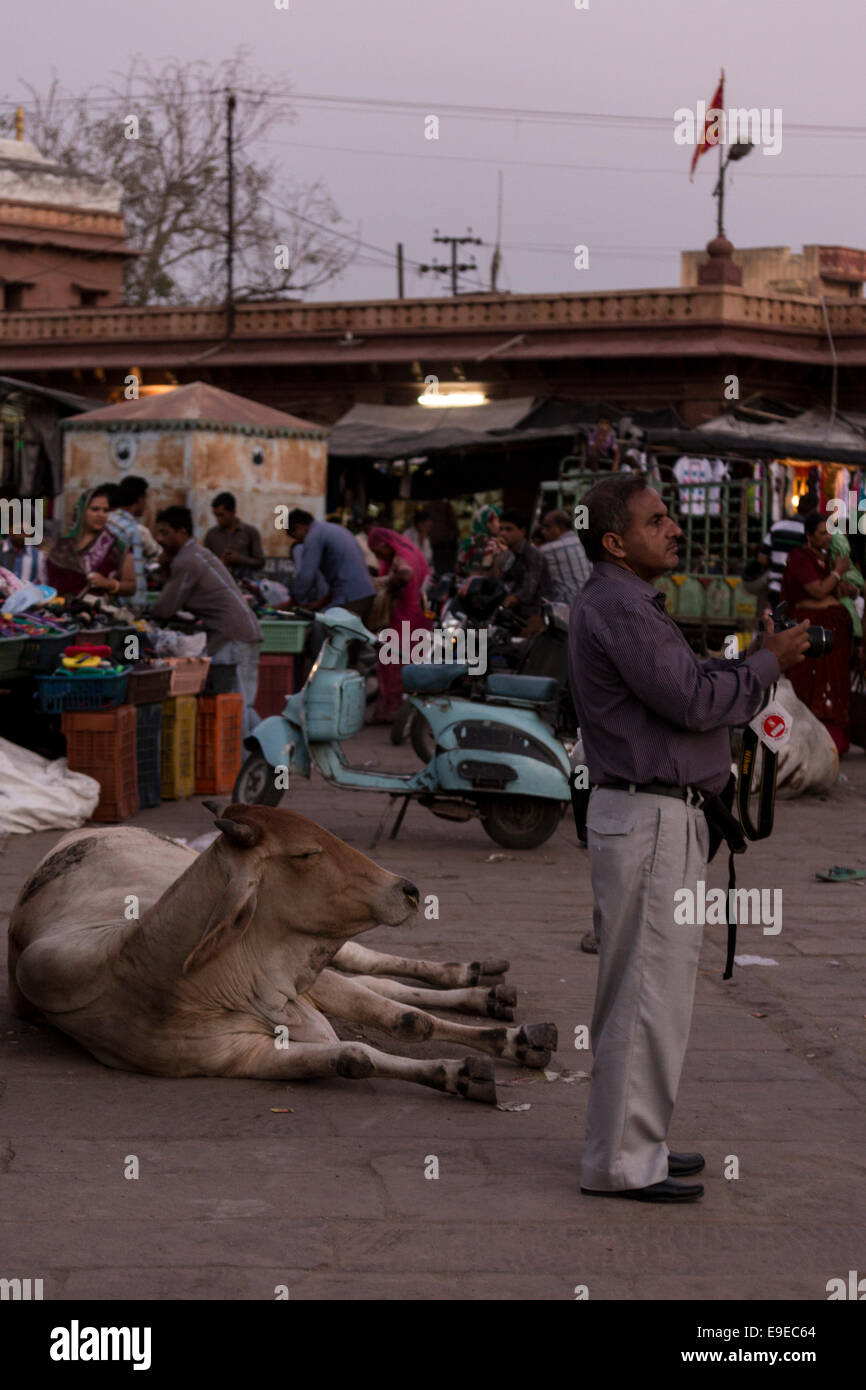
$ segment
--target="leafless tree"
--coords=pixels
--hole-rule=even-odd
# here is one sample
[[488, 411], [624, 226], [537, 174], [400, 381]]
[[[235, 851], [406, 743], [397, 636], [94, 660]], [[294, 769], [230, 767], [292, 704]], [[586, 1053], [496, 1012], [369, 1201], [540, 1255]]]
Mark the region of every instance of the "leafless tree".
[[[27, 84], [26, 132], [43, 154], [72, 171], [120, 182], [129, 241], [141, 254], [128, 264], [125, 296], [131, 305], [214, 302], [223, 296], [226, 282], [227, 179], [225, 153], [227, 91], [234, 91], [235, 299], [271, 299], [300, 294], [339, 276], [354, 258], [357, 246], [321, 181], [297, 186], [283, 175], [268, 152], [268, 141], [295, 118], [288, 86], [251, 70], [245, 52], [219, 64], [169, 62], [156, 69], [139, 56], [107, 85], [78, 95], [65, 92], [55, 78], [45, 95]], [[8, 133], [13, 119], [7, 113], [0, 122]]]

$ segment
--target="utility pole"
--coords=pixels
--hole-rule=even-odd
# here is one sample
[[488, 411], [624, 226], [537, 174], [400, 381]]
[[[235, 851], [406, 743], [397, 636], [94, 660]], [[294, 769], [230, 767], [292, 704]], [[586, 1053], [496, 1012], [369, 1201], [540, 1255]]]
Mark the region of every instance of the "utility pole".
[[235, 242], [234, 213], [234, 166], [233, 121], [236, 104], [236, 98], [233, 91], [226, 89], [226, 120], [227, 124], [226, 143], [227, 175], [227, 252], [226, 256], [227, 282], [225, 311], [226, 325], [226, 339], [233, 335], [235, 319], [234, 286], [234, 264]]
[[401, 299], [405, 298], [404, 289], [404, 250], [403, 243], [397, 243], [396, 249], [398, 298]]
[[470, 234], [462, 237], [455, 237], [439, 236], [438, 229], [434, 229], [433, 243], [451, 245], [451, 258], [450, 265], [442, 265], [436, 262], [429, 265], [420, 265], [419, 273], [430, 273], [451, 275], [451, 294], [457, 296], [459, 292], [458, 285], [458, 275], [478, 269], [476, 262], [458, 263], [457, 256], [457, 247], [468, 244], [482, 245], [482, 239], [471, 235], [471, 228], [467, 229]]
[[497, 293], [497, 279], [502, 260], [501, 251], [502, 208], [503, 196], [503, 179], [502, 170], [498, 170], [497, 224], [496, 242], [493, 254], [491, 258], [490, 277], [490, 289], [492, 293]]

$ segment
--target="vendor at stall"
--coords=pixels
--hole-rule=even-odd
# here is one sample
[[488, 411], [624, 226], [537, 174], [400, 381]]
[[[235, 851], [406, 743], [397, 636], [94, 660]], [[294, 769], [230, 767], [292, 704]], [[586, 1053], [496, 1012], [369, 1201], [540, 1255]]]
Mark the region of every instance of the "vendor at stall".
[[101, 484], [80, 495], [70, 530], [52, 546], [48, 553], [46, 564], [47, 581], [61, 596], [78, 597], [87, 592], [115, 597], [127, 597], [135, 593], [136, 579], [132, 554], [107, 526], [114, 490], [112, 484]]
[[254, 705], [257, 691], [259, 652], [263, 636], [258, 622], [225, 565], [210, 551], [192, 539], [193, 522], [190, 510], [180, 506], [171, 506], [159, 512], [156, 518], [155, 535], [169, 562], [167, 582], [150, 612], [154, 618], [168, 619], [184, 609], [200, 619], [207, 635], [206, 651], [215, 664], [232, 664], [236, 667], [235, 687], [243, 696], [244, 708], [243, 735], [248, 735], [259, 721]]

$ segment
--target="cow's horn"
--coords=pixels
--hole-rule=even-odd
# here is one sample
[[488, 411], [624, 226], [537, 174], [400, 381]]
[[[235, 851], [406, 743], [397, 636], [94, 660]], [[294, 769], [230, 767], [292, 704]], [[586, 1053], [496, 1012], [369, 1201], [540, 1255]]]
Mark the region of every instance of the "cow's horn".
[[250, 825], [223, 818], [217, 818], [214, 823], [227, 837], [235, 843], [247, 847], [252, 847], [259, 843], [261, 836], [260, 831]]
[[202, 802], [203, 806], [211, 812], [215, 817], [220, 816], [226, 807], [226, 803], [207, 799]]

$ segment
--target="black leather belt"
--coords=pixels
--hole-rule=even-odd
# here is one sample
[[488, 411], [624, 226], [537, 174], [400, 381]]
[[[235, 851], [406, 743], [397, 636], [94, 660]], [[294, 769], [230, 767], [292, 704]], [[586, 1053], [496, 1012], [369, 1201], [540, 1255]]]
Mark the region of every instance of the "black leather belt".
[[604, 783], [596, 784], [599, 789], [619, 789], [637, 793], [644, 793], [669, 796], [686, 802], [691, 805], [702, 806], [705, 795], [700, 789], [692, 786], [683, 787], [654, 781], [643, 784], [639, 784], [622, 780], [615, 780]]

